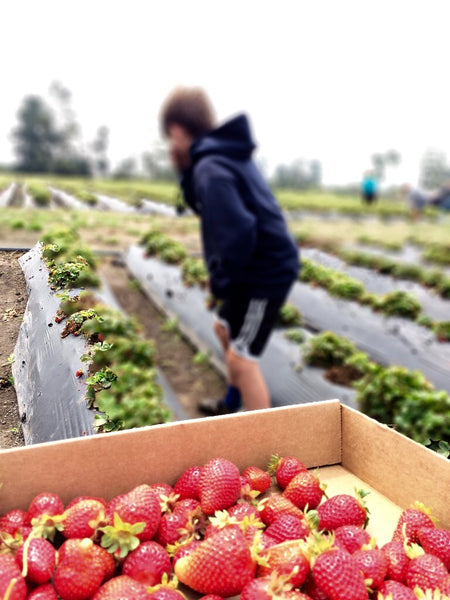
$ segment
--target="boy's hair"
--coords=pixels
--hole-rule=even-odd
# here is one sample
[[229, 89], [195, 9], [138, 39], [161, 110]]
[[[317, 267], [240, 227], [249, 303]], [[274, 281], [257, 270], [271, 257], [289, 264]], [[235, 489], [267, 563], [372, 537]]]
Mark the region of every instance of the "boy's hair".
[[205, 134], [215, 127], [215, 117], [214, 110], [208, 96], [202, 88], [196, 87], [178, 87], [172, 91], [163, 104], [160, 115], [160, 125], [163, 134], [167, 136], [170, 125], [176, 124], [186, 129], [188, 133], [195, 138]]

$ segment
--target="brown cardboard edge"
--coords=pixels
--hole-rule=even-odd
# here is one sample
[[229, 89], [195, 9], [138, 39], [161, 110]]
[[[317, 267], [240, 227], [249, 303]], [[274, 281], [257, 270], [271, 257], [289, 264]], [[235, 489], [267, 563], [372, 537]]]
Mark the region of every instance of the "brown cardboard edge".
[[347, 406], [341, 405], [342, 421], [342, 465], [358, 477], [368, 483], [393, 502], [403, 508], [407, 508], [416, 501], [422, 502], [431, 509], [440, 527], [450, 528], [450, 504], [449, 500], [450, 484], [450, 461], [388, 427]]
[[194, 465], [202, 465], [212, 458], [221, 456], [235, 463], [241, 470], [252, 463], [265, 469], [272, 453], [298, 456], [308, 468], [341, 463], [341, 406], [338, 400], [319, 402], [167, 424], [120, 432], [41, 444], [24, 448], [0, 451], [0, 514], [14, 508], [26, 508], [33, 497], [44, 490], [60, 494], [64, 502], [69, 502], [74, 496], [88, 494], [110, 498], [142, 483], [166, 482], [173, 485], [184, 469]]

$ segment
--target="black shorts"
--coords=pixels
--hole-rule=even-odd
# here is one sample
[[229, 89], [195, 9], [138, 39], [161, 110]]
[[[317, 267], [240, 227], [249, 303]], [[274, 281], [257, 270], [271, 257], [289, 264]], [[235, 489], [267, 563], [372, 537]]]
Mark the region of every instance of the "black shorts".
[[244, 295], [237, 295], [224, 300], [218, 312], [218, 321], [226, 327], [230, 336], [231, 346], [236, 353], [246, 358], [256, 360], [262, 353], [264, 349], [277, 320], [279, 311], [287, 296], [288, 290], [285, 295], [276, 299], [254, 298]]

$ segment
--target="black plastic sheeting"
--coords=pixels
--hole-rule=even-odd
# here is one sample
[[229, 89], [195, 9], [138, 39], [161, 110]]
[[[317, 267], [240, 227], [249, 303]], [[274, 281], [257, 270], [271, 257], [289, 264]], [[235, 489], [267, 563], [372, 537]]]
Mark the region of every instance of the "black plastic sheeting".
[[[26, 445], [96, 434], [94, 427], [95, 412], [88, 408], [85, 398], [86, 387], [82, 379], [76, 378], [75, 374], [78, 369], [88, 370], [86, 365], [79, 358], [88, 348], [84, 337], [69, 336], [63, 339], [61, 333], [64, 323], [58, 324], [53, 320], [61, 302], [48, 287], [48, 270], [41, 257], [41, 248], [38, 244], [19, 259], [25, 277], [28, 294], [28, 302], [14, 351], [13, 376]], [[163, 400], [177, 421], [189, 418], [163, 374], [158, 368], [156, 380], [163, 390]], [[119, 306], [108, 285], [103, 281], [103, 288], [94, 292], [102, 302], [118, 310]]]
[[332, 297], [323, 289], [299, 282], [294, 285], [289, 300], [301, 311], [306, 325], [316, 331], [330, 330], [349, 339], [376, 361], [384, 365], [398, 364], [412, 370], [419, 369], [437, 389], [450, 390], [450, 343], [439, 343], [431, 331], [405, 319], [383, 316], [374, 312], [368, 307], [352, 302]]
[[[211, 362], [223, 373], [225, 373], [222, 349], [213, 331], [214, 313], [205, 307], [206, 293], [197, 286], [188, 288], [183, 285], [179, 267], [163, 263], [155, 259], [145, 257], [143, 248], [138, 246], [130, 246], [125, 257], [128, 270], [132, 276], [136, 278], [149, 298], [169, 317], [177, 317], [180, 331], [200, 350], [209, 353]], [[297, 370], [297, 366], [301, 361], [300, 347], [286, 339], [282, 330], [275, 330], [261, 358], [260, 366], [270, 392], [273, 406], [280, 406], [339, 398], [344, 404], [356, 407], [354, 399], [355, 393], [352, 389], [333, 384], [324, 379], [322, 370], [305, 366], [301, 370]]]
[[414, 295], [421, 304], [424, 314], [437, 321], [441, 321], [450, 320], [450, 301], [443, 298], [436, 293], [415, 282], [395, 278], [391, 276], [380, 274], [373, 270], [366, 268], [346, 264], [342, 259], [317, 249], [312, 249], [306, 248], [302, 250], [302, 256], [322, 265], [344, 273], [362, 282], [367, 290], [372, 293], [383, 294], [397, 290], [402, 290]]
[[28, 294], [28, 301], [14, 352], [15, 361], [12, 366], [14, 380], [25, 443], [32, 444], [94, 434], [94, 412], [88, 408], [84, 396], [86, 391], [85, 386], [75, 375], [77, 370], [85, 367], [81, 362], [80, 357], [87, 349], [85, 338], [70, 336], [62, 340], [61, 332], [64, 325], [55, 323], [54, 318], [61, 302], [50, 289], [47, 282], [48, 271], [40, 255], [40, 246], [37, 245], [19, 259], [25, 277]]

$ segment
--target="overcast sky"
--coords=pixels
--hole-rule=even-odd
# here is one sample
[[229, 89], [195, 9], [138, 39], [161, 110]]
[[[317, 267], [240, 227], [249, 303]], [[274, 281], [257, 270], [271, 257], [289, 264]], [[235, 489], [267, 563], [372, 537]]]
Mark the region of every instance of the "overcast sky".
[[97, 126], [106, 125], [110, 128], [110, 157], [113, 162], [148, 149], [158, 136], [157, 115], [166, 94], [177, 84], [201, 85], [209, 92], [221, 121], [241, 111], [248, 113], [258, 146], [258, 156], [266, 159], [271, 170], [276, 164], [302, 158], [322, 160], [324, 183], [356, 182], [370, 163], [370, 154], [394, 148], [402, 154], [402, 166], [392, 173], [390, 180], [417, 182], [420, 158], [428, 147], [441, 149], [450, 157], [449, 13], [450, 0], [107, 0], [79, 0], [75, 2], [56, 0], [16, 0], [2, 2], [0, 41], [1, 70], [0, 163], [13, 159], [9, 135], [24, 96], [32, 93], [47, 96], [50, 83], [57, 79], [72, 92], [73, 108], [86, 140], [93, 139]]

